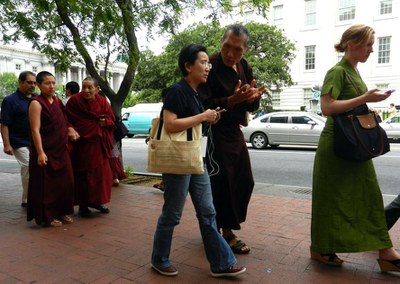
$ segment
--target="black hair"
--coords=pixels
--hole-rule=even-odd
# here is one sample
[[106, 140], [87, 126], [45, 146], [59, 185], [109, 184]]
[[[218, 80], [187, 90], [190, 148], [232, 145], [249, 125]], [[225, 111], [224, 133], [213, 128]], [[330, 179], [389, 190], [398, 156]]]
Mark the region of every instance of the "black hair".
[[222, 40], [226, 39], [228, 35], [229, 31], [230, 31], [236, 36], [245, 36], [245, 46], [248, 47], [250, 36], [250, 34], [247, 28], [244, 26], [240, 24], [233, 24], [229, 26], [228, 27], [225, 31]]
[[19, 81], [23, 82], [26, 81], [28, 75], [32, 75], [32, 76], [36, 77], [36, 74], [30, 71], [24, 71], [20, 73], [19, 76]]
[[70, 90], [72, 95], [73, 94], [79, 93], [80, 89], [80, 87], [78, 83], [74, 81], [72, 81], [68, 82], [65, 86], [66, 90]]
[[207, 53], [206, 49], [204, 46], [197, 44], [189, 44], [181, 49], [178, 62], [180, 70], [184, 78], [185, 77], [189, 74], [188, 73], [185, 67], [185, 64], [188, 64], [193, 65], [197, 58], [198, 58], [198, 54], [199, 52], [203, 52]]
[[55, 76], [49, 72], [47, 71], [43, 71], [39, 72], [36, 76], [36, 80], [38, 84], [41, 84], [43, 82], [44, 78], [48, 76], [53, 76], [51, 77], [55, 78]]

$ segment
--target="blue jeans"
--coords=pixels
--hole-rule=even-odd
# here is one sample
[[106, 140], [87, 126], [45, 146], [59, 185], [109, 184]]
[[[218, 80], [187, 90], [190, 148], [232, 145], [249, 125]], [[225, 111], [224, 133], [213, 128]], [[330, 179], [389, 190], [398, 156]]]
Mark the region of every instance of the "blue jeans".
[[169, 258], [174, 227], [179, 224], [187, 196], [189, 192], [196, 211], [196, 215], [198, 220], [204, 246], [205, 252], [211, 268], [212, 272], [218, 272], [227, 269], [236, 263], [236, 259], [227, 243], [218, 231], [215, 218], [216, 214], [213, 203], [209, 175], [205, 166], [204, 174], [200, 175], [185, 175], [163, 174], [164, 190], [164, 203], [161, 214], [158, 220], [157, 227], [154, 237], [152, 257], [152, 264], [157, 267], [161, 268], [165, 268], [171, 265]]

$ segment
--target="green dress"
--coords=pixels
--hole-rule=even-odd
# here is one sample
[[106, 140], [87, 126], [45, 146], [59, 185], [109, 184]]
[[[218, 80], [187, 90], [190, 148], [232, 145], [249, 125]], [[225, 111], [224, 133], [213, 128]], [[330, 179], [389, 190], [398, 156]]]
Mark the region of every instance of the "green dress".
[[[372, 160], [364, 162], [354, 162], [345, 160], [336, 156], [333, 150], [333, 117], [328, 117], [325, 127], [321, 135], [314, 163], [312, 203], [311, 242], [311, 251], [321, 253], [357, 252], [383, 249], [392, 247], [386, 224], [382, 197]], [[357, 91], [346, 76], [351, 76], [355, 82], [360, 93], [366, 93], [367, 87], [358, 74], [346, 60], [342, 59], [339, 63], [329, 70], [324, 80], [321, 94], [332, 94], [333, 99], [344, 100], [359, 96]]]

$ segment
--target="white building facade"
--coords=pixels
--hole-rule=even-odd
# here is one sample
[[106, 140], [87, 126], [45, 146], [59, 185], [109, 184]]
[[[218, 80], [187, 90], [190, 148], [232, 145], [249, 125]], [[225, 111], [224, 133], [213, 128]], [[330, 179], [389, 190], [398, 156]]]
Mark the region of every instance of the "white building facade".
[[284, 89], [279, 93], [272, 90], [273, 107], [277, 110], [299, 110], [303, 105], [307, 109], [311, 109], [310, 100], [313, 96], [312, 86], [321, 86], [326, 72], [342, 58], [343, 54], [337, 53], [333, 47], [340, 39], [343, 32], [353, 24], [364, 24], [372, 27], [375, 31], [375, 38], [374, 51], [366, 63], [359, 63], [358, 68], [362, 77], [369, 89], [378, 87], [383, 90], [390, 89], [397, 89], [389, 99], [379, 103], [371, 104], [372, 107], [385, 108], [392, 102], [400, 105], [400, 0], [274, 0], [270, 7], [267, 20], [255, 15], [250, 8], [244, 17], [245, 21], [257, 21], [274, 25], [283, 31], [286, 37], [296, 44], [296, 57], [290, 67], [293, 80], [295, 85]]
[[[0, 45], [0, 74], [8, 72], [13, 73], [18, 77], [21, 71], [31, 71], [37, 74], [42, 71], [47, 71], [55, 75], [57, 84], [65, 85], [68, 81], [76, 81], [81, 85], [82, 80], [89, 75], [86, 70], [86, 68], [83, 64], [77, 63], [73, 63], [70, 69], [66, 72], [61, 73], [56, 71], [55, 66], [51, 63], [45, 55], [27, 48], [23, 45], [16, 44], [14, 45]], [[109, 83], [111, 88], [117, 93], [126, 71], [126, 64], [118, 62], [110, 65], [109, 70]], [[100, 71], [101, 76], [103, 71]]]

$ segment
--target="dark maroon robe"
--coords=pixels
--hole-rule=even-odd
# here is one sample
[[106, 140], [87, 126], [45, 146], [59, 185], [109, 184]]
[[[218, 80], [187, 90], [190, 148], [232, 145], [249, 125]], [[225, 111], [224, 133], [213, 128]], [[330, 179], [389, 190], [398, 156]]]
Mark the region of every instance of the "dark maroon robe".
[[113, 177], [113, 179], [120, 179], [118, 180], [126, 179], [127, 177], [127, 175], [126, 175], [119, 157], [112, 157], [110, 160], [110, 165]]
[[29, 222], [34, 218], [37, 224], [48, 223], [64, 215], [73, 214], [73, 196], [74, 188], [72, 167], [67, 147], [68, 140], [66, 119], [63, 110], [64, 107], [58, 98], [55, 97], [51, 105], [47, 99], [41, 96], [38, 96], [32, 99], [37, 101], [42, 105], [40, 131], [43, 149], [48, 159], [46, 166], [39, 166], [37, 162], [38, 160], [38, 154], [32, 141], [30, 148], [29, 176], [27, 219]]
[[[90, 101], [84, 99], [81, 93], [71, 96], [66, 105], [66, 110], [68, 121], [73, 128], [79, 133], [80, 137], [73, 145], [71, 156], [74, 171], [75, 181], [75, 204], [84, 206], [93, 205], [101, 205], [109, 202], [111, 197], [112, 177], [109, 161], [113, 145], [112, 142], [112, 136], [115, 128], [114, 123], [115, 119], [113, 113], [109, 104], [105, 98], [97, 94], [94, 100]], [[98, 124], [101, 118], [105, 118], [106, 126], [102, 127]]]
[[211, 156], [207, 155], [207, 167], [210, 174], [214, 203], [217, 214], [217, 228], [240, 229], [240, 223], [244, 222], [246, 218], [248, 205], [253, 190], [254, 184], [249, 155], [243, 135], [240, 129], [240, 124], [244, 124], [246, 119], [246, 111], [252, 112], [259, 108], [259, 100], [251, 103], [244, 102], [227, 108], [227, 97], [233, 95], [235, 87], [239, 79], [244, 84], [249, 84], [253, 79], [252, 69], [243, 58], [237, 65], [238, 73], [234, 69], [223, 64], [219, 53], [210, 57], [210, 62], [213, 66], [210, 71], [207, 83], [200, 86], [199, 93], [205, 109], [209, 108], [214, 109], [218, 107], [227, 109], [227, 112], [221, 114], [221, 120], [216, 124], [211, 126], [212, 135], [209, 139], [209, 147], [212, 143], [214, 149]]

